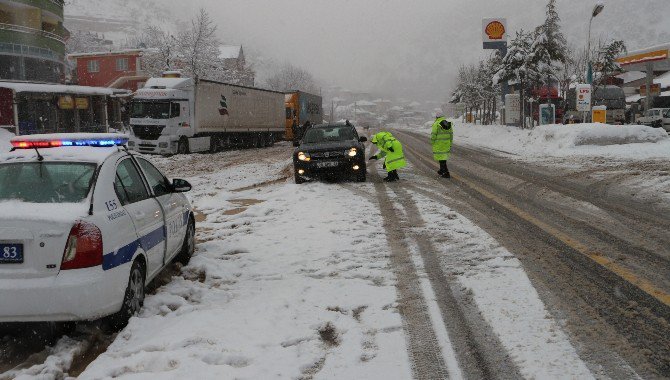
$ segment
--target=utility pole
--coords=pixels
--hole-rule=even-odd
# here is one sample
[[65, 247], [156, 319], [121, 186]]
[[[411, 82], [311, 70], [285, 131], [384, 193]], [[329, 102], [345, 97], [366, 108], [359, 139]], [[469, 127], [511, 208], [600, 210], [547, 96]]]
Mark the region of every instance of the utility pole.
[[334, 100], [331, 100], [331, 112], [330, 123], [333, 124], [334, 122]]

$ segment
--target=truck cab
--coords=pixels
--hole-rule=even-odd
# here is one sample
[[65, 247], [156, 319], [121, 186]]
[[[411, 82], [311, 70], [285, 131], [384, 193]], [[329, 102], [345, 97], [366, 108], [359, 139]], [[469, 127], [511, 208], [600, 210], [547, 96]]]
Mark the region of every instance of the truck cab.
[[187, 153], [189, 147], [187, 139], [194, 136], [194, 124], [192, 119], [194, 99], [193, 91], [194, 81], [189, 78], [168, 78], [152, 78], [148, 81], [143, 89], [138, 90], [131, 104], [130, 117], [130, 123], [132, 134], [129, 144], [130, 149], [144, 153], [167, 154]]

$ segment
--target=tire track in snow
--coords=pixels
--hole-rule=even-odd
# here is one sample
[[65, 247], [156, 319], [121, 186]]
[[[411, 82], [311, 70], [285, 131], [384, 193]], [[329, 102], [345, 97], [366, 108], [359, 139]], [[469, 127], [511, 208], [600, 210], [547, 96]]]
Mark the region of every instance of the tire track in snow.
[[394, 209], [383, 206], [391, 203], [384, 184], [379, 181], [378, 175], [374, 184], [378, 202], [383, 219], [382, 224], [385, 230], [390, 250], [390, 261], [397, 280], [396, 287], [398, 294], [398, 309], [402, 319], [408, 342], [409, 354], [415, 379], [448, 379], [448, 372], [430, 317], [417, 272], [411, 257], [411, 253], [405, 242], [404, 228], [394, 222]]

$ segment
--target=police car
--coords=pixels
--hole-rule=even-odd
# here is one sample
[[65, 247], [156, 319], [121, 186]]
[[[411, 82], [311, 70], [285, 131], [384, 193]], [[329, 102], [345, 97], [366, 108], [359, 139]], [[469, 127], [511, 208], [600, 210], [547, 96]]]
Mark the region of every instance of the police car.
[[191, 205], [183, 193], [191, 190], [191, 184], [178, 178], [171, 182], [149, 161], [126, 150], [127, 136], [116, 134], [55, 134], [14, 137], [11, 141], [12, 152], [0, 154], [0, 322], [22, 322], [96, 320], [108, 316], [110, 321], [121, 326], [142, 307], [145, 294], [145, 285], [173, 260], [187, 264], [195, 248], [195, 224]]

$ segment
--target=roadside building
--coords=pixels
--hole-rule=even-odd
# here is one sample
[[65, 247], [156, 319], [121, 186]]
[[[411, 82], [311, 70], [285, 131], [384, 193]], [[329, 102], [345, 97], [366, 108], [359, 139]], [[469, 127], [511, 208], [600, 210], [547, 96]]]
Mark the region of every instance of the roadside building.
[[0, 126], [18, 135], [41, 133], [82, 132], [107, 132], [110, 128], [121, 129], [123, 122], [122, 104], [129, 92], [125, 90], [95, 87], [19, 82], [6, 82], [0, 81]]
[[117, 89], [126, 89], [134, 92], [143, 87], [144, 83], [149, 79], [143, 70], [142, 60], [143, 50], [121, 50], [119, 51], [101, 52], [74, 54], [68, 55], [68, 60], [73, 61], [76, 68], [75, 73], [72, 79], [73, 83], [83, 86], [102, 87], [107, 87]]
[[63, 0], [34, 1], [26, 0], [0, 0], [0, 79], [62, 83], [65, 75], [65, 42], [70, 34], [63, 26]]

